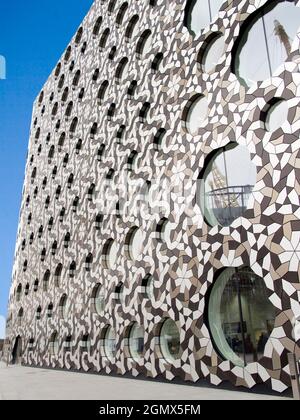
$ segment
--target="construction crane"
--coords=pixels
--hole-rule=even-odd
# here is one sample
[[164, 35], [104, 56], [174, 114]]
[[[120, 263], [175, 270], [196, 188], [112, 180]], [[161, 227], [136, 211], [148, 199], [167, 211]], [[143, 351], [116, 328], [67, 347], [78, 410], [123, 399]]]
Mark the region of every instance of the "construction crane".
[[[211, 192], [216, 193], [212, 196], [215, 203], [216, 208], [224, 208], [239, 207], [238, 200], [236, 194], [230, 193], [228, 187], [227, 183], [226, 178], [221, 172], [217, 165], [213, 163], [212, 170], [212, 177], [213, 179], [209, 181], [209, 185], [211, 189]], [[218, 195], [218, 189], [221, 192]]]
[[274, 23], [274, 32], [277, 37], [278, 35], [278, 37], [280, 41], [283, 45], [285, 49], [287, 56], [290, 54], [291, 50], [291, 44], [290, 39], [282, 24], [277, 20], [275, 18]]

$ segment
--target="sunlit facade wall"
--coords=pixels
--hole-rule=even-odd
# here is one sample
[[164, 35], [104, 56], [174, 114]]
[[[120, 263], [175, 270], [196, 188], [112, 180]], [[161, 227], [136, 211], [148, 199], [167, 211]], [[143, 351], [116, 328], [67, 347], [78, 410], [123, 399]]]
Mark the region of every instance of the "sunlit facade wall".
[[288, 353], [295, 353], [299, 359], [299, 262], [300, 254], [299, 115], [299, 48], [300, 6], [294, 1], [147, 0], [139, 1], [96, 1], [48, 79], [34, 105], [7, 324], [6, 354], [12, 363], [85, 371], [192, 381], [205, 380], [215, 385], [228, 381], [234, 385], [249, 388], [262, 383], [281, 393], [290, 386]]

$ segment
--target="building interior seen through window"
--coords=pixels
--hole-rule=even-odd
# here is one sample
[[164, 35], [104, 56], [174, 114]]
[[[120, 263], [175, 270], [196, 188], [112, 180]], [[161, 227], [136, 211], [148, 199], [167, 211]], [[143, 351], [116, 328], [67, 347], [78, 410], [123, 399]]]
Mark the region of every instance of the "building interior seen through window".
[[244, 267], [239, 269], [229, 268], [223, 270], [212, 287], [211, 294], [209, 300], [208, 315], [209, 326], [216, 348], [225, 360], [229, 360], [238, 366], [243, 367], [249, 363], [258, 361], [263, 355], [265, 346], [274, 326], [275, 314], [275, 307], [268, 298], [266, 286], [263, 279], [258, 276], [248, 267]]

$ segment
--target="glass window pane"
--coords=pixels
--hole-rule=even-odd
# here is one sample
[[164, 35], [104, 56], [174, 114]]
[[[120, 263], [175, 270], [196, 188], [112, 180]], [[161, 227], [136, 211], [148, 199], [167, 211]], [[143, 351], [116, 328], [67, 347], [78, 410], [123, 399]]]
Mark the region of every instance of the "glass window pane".
[[216, 348], [225, 359], [229, 360], [238, 366], [244, 367], [246, 364], [258, 361], [263, 355], [265, 346], [274, 326], [275, 314], [275, 308], [268, 299], [267, 290], [263, 279], [258, 277], [248, 266], [240, 269], [228, 268], [221, 273], [215, 283], [210, 296], [208, 314], [209, 324], [211, 332]]
[[208, 73], [212, 71], [216, 66], [220, 60], [220, 59], [223, 54], [225, 47], [224, 37], [220, 34], [214, 36], [209, 42], [204, 52], [202, 63], [203, 71], [204, 71]]
[[198, 35], [200, 31], [212, 22], [216, 16], [219, 11], [222, 4], [224, 0], [195, 0], [190, 2], [186, 11], [186, 16], [187, 26], [190, 32], [196, 35]]
[[138, 360], [143, 356], [144, 346], [144, 331], [143, 327], [139, 326], [138, 324], [134, 324], [132, 328], [131, 329], [129, 339], [129, 347], [131, 355], [133, 359]]
[[256, 169], [250, 158], [250, 152], [243, 146], [235, 144], [230, 144], [221, 149], [209, 163], [204, 173], [200, 199], [201, 201], [200, 205], [205, 216], [207, 223], [212, 226], [218, 225], [225, 226], [229, 226], [233, 221], [244, 213], [254, 185], [256, 181]]
[[270, 107], [267, 113], [267, 116], [265, 125], [267, 130], [272, 132], [276, 130], [281, 127], [283, 123], [287, 120], [288, 112], [289, 108], [287, 102], [284, 100], [280, 100]]
[[114, 268], [115, 264], [117, 259], [118, 247], [116, 242], [113, 242], [110, 247], [108, 257], [108, 262], [109, 268]]
[[109, 360], [113, 360], [114, 356], [115, 356], [116, 346], [116, 335], [114, 329], [111, 327], [109, 327], [106, 333], [104, 341], [104, 351], [106, 356]]
[[154, 280], [152, 276], [149, 276], [146, 285], [146, 292], [147, 296], [149, 299], [153, 299], [154, 297]]
[[[290, 53], [292, 41], [295, 37], [300, 24], [300, 8], [290, 2], [284, 1], [279, 2], [273, 1], [262, 7], [259, 13], [254, 18], [250, 16], [246, 24], [247, 26], [240, 40], [235, 61], [235, 73], [244, 85], [249, 86], [258, 81], [262, 81], [270, 77], [276, 70], [286, 59]], [[252, 54], [255, 50], [255, 55]]]
[[188, 130], [190, 134], [195, 135], [196, 135], [203, 122], [204, 122], [207, 117], [208, 111], [208, 104], [207, 100], [204, 96], [198, 95], [195, 99], [191, 98], [191, 103], [188, 110], [186, 121], [187, 130]]
[[180, 336], [179, 331], [175, 322], [171, 319], [167, 319], [163, 324], [160, 335], [160, 343], [161, 349], [163, 356], [166, 360], [171, 362], [175, 360], [179, 357], [180, 345]]
[[130, 244], [130, 253], [133, 260], [135, 260], [139, 257], [142, 252], [143, 248], [143, 232], [139, 229], [137, 229], [134, 233], [131, 239]]
[[95, 308], [98, 314], [100, 314], [104, 311], [105, 303], [105, 294], [104, 290], [100, 285], [97, 290], [95, 301]]

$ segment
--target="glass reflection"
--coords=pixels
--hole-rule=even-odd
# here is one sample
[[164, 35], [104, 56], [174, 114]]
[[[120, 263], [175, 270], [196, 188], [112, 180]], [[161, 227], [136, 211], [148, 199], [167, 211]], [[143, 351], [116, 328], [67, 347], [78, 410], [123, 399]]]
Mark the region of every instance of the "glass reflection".
[[239, 269], [229, 268], [222, 272], [212, 289], [209, 303], [208, 316], [210, 328], [216, 347], [224, 358], [231, 361], [237, 366], [244, 367], [249, 363], [258, 361], [263, 355], [265, 346], [274, 326], [275, 314], [275, 309], [269, 300], [267, 294], [267, 289], [262, 278], [258, 277], [249, 267], [244, 267]]
[[95, 300], [95, 308], [97, 313], [100, 314], [104, 311], [105, 303], [105, 295], [104, 291], [100, 285], [99, 285], [97, 289]]
[[116, 243], [117, 242], [112, 242], [112, 243], [109, 249], [108, 258], [108, 262], [109, 268], [113, 268], [115, 265], [117, 258], [118, 251], [118, 247]]
[[67, 317], [68, 310], [67, 303], [67, 297], [65, 296], [61, 299], [60, 306], [60, 310], [61, 318], [66, 319]]
[[189, 109], [188, 112], [186, 123], [188, 131], [193, 135], [197, 134], [197, 132], [200, 127], [207, 117], [208, 113], [208, 104], [207, 100], [204, 96], [198, 95], [197, 94], [196, 98], [191, 100], [191, 104]]
[[230, 144], [220, 149], [208, 165], [204, 173], [200, 197], [201, 202], [200, 204], [206, 220], [209, 225], [213, 226], [217, 225], [228, 226], [245, 212], [253, 187], [256, 181], [256, 169], [251, 161], [249, 152], [245, 147], [231, 142]]
[[145, 294], [148, 299], [153, 299], [154, 297], [154, 280], [151, 274], [147, 274], [142, 281], [142, 287], [144, 288]]
[[188, 8], [186, 11], [186, 25], [190, 32], [195, 35], [198, 35], [200, 31], [213, 21], [219, 11], [224, 0], [192, 0], [189, 4]]
[[176, 324], [172, 319], [167, 319], [163, 324], [161, 329], [160, 340], [160, 344], [162, 353], [165, 359], [169, 361], [173, 361], [177, 359], [179, 355], [180, 347], [180, 335]]
[[50, 355], [57, 355], [59, 350], [58, 334], [57, 333], [53, 333], [50, 340], [49, 345], [49, 349]]
[[110, 360], [111, 360], [114, 358], [116, 350], [116, 335], [114, 329], [111, 327], [109, 327], [106, 333], [104, 341], [104, 349], [106, 357]]
[[262, 81], [272, 76], [275, 71], [287, 58], [291, 50], [292, 41], [295, 37], [300, 24], [300, 8], [288, 1], [271, 1], [268, 5], [261, 8], [254, 18], [250, 18], [249, 24], [245, 33], [242, 37], [238, 48], [234, 65], [234, 71], [242, 84], [249, 87], [254, 83], [258, 81]]
[[265, 125], [267, 130], [272, 132], [276, 130], [281, 127], [283, 123], [287, 120], [288, 114], [288, 110], [289, 110], [287, 102], [284, 100], [280, 100], [280, 99], [274, 103], [269, 109], [267, 113], [267, 116]]
[[224, 52], [225, 46], [224, 38], [221, 34], [217, 34], [212, 37], [209, 42], [207, 47], [204, 52], [202, 63], [203, 70], [208, 73], [212, 71], [215, 68]]
[[152, 47], [152, 34], [148, 34], [150, 35], [146, 37], [142, 50], [141, 55], [145, 56], [145, 55], [149, 53]]
[[143, 355], [144, 347], [144, 332], [143, 327], [139, 326], [138, 324], [134, 324], [131, 329], [130, 333], [129, 342], [129, 347], [132, 358], [136, 360], [140, 359]]
[[143, 232], [139, 229], [137, 229], [134, 233], [131, 239], [130, 244], [130, 254], [132, 259], [135, 260], [139, 257], [143, 250]]

